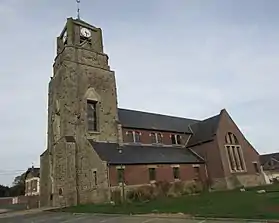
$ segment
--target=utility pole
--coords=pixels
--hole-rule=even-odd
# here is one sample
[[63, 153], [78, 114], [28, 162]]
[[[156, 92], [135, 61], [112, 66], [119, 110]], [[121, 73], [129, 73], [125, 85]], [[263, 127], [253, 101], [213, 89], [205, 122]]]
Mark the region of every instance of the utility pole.
[[[121, 178], [122, 182], [121, 181], [122, 196], [122, 201], [124, 204], [125, 198], [125, 184], [124, 186], [125, 181], [124, 174], [125, 176], [124, 172], [124, 168], [122, 162], [121, 162], [120, 166], [122, 175], [121, 176], [122, 180]], [[122, 149], [119, 149], [119, 153], [122, 154]]]

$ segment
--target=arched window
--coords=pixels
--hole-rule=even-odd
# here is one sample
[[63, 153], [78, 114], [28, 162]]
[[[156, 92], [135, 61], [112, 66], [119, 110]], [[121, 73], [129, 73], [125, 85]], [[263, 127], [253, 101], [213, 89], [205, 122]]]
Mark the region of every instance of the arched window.
[[87, 103], [87, 119], [88, 131], [95, 131], [95, 133], [98, 129], [97, 130], [98, 125], [97, 127], [98, 120], [97, 113], [97, 103], [99, 102], [95, 101], [92, 101], [88, 100]]
[[63, 193], [62, 188], [59, 188], [59, 193], [58, 191], [60, 197], [61, 195], [62, 197]]
[[152, 133], [150, 134], [151, 138], [151, 143], [153, 144], [157, 142], [156, 139], [156, 133]]
[[161, 133], [157, 133], [157, 143], [162, 143], [163, 139], [162, 140], [163, 137]]
[[140, 132], [136, 131], [134, 134], [134, 142], [138, 142], [136, 143], [140, 142]]
[[152, 144], [159, 143], [159, 144], [162, 143], [162, 139], [163, 137], [161, 133], [156, 133], [152, 132], [150, 135], [151, 137], [151, 142]]
[[241, 172], [245, 171], [245, 163], [242, 149], [237, 138], [233, 133], [230, 132], [226, 134], [225, 139], [225, 147], [227, 151], [228, 158], [231, 171], [234, 172]]
[[141, 136], [141, 132], [137, 131], [127, 131], [126, 133], [127, 137], [127, 141], [129, 142], [138, 143], [141, 141], [140, 136]]

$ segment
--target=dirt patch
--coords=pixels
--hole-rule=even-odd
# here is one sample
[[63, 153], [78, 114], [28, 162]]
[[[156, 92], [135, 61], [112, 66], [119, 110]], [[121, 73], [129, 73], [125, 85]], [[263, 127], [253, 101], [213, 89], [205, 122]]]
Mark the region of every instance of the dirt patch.
[[279, 205], [274, 205], [276, 206], [272, 206], [268, 208], [268, 211], [275, 212], [279, 212]]
[[10, 209], [0, 209], [0, 214], [7, 213], [9, 210]]

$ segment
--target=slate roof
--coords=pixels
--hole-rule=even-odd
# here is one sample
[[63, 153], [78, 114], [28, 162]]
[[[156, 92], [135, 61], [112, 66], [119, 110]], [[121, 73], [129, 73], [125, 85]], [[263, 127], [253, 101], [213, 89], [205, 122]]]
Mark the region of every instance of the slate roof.
[[28, 168], [28, 169], [25, 176], [28, 177], [26, 176], [30, 173], [32, 173], [32, 176], [35, 177], [40, 177], [40, 168], [36, 168], [32, 167], [33, 168]]
[[[123, 164], [173, 164], [196, 163], [201, 163], [205, 162], [202, 159], [195, 155], [189, 150], [185, 148], [172, 147], [162, 146], [157, 146], [135, 145], [124, 145], [120, 147], [116, 143], [94, 142], [93, 140], [89, 140], [92, 146], [102, 160], [106, 161], [110, 164], [114, 164], [118, 165]], [[119, 153], [119, 149], [121, 147], [122, 153]]]
[[262, 165], [264, 170], [279, 170], [279, 153], [272, 153], [270, 154], [266, 154], [260, 155], [260, 159], [261, 165]]
[[190, 127], [193, 132], [193, 134], [190, 139], [188, 143], [187, 142], [187, 147], [193, 146], [198, 144], [201, 143], [212, 140], [214, 136], [216, 133], [218, 127], [221, 114], [219, 114], [217, 115], [204, 120], [191, 125], [190, 126]]
[[260, 161], [262, 165], [263, 165], [268, 162], [273, 158], [279, 161], [279, 153], [273, 153], [269, 154], [266, 154], [260, 155]]
[[188, 127], [191, 124], [199, 122], [199, 120], [190, 119], [178, 117], [169, 116], [165, 115], [146, 112], [132, 110], [119, 108], [118, 111], [119, 120], [123, 127], [141, 129], [159, 130], [164, 131], [177, 132], [181, 132], [191, 133]]

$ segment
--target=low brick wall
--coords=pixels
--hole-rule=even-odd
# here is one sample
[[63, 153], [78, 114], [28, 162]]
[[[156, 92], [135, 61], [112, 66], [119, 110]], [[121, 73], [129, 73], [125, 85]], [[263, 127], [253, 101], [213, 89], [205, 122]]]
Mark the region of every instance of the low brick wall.
[[27, 205], [27, 209], [32, 209], [41, 207], [40, 206], [40, 196], [36, 195], [37, 196], [26, 196]]
[[4, 198], [0, 198], [0, 207], [3, 206], [7, 205], [11, 205], [12, 203], [13, 198], [11, 197], [2, 197]]

